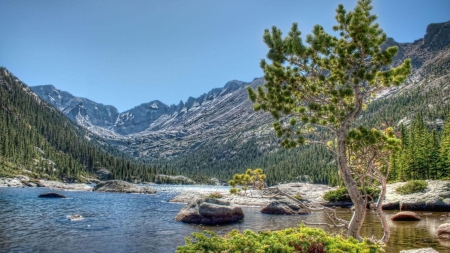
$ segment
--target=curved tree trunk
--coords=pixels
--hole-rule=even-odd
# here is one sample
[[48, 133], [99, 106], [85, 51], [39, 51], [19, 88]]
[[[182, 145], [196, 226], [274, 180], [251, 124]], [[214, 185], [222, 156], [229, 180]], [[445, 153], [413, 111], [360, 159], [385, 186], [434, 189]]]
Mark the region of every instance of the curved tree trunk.
[[358, 190], [357, 185], [351, 174], [347, 159], [346, 130], [338, 134], [338, 165], [342, 178], [350, 196], [355, 208], [354, 212], [349, 224], [348, 229], [348, 236], [352, 236], [360, 241], [362, 241], [360, 234], [360, 230], [363, 224], [365, 218], [366, 212], [366, 205], [365, 201], [362, 197]]
[[351, 125], [362, 110], [363, 101], [358, 86], [354, 86], [355, 96], [355, 108], [350, 112], [342, 123], [337, 133], [337, 153], [338, 167], [345, 186], [354, 205], [355, 209], [354, 211], [348, 227], [348, 236], [352, 236], [362, 242], [362, 238], [360, 235], [360, 230], [364, 222], [366, 214], [366, 202], [358, 190], [357, 185], [352, 176], [347, 155], [347, 136]]
[[381, 222], [384, 232], [383, 236], [381, 240], [381, 243], [386, 244], [388, 241], [390, 237], [390, 229], [387, 220], [386, 216], [382, 209], [382, 204], [383, 200], [385, 197], [387, 189], [386, 188], [386, 178], [382, 178], [382, 189], [377, 202], [376, 207], [376, 211], [379, 216], [380, 216]]

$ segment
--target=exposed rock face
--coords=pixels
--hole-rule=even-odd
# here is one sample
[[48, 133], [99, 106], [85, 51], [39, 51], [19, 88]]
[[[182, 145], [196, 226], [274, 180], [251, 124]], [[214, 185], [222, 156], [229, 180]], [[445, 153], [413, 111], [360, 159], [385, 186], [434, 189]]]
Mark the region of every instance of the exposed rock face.
[[396, 214], [391, 217], [391, 220], [396, 221], [417, 221], [422, 219], [415, 213], [410, 211], [403, 211]]
[[398, 194], [395, 190], [397, 187], [402, 186], [406, 182], [401, 182], [387, 185], [387, 193], [384, 201], [383, 202], [383, 209], [388, 210], [398, 210], [425, 211], [448, 211], [450, 207], [450, 182], [443, 180], [427, 180], [428, 184], [427, 189], [423, 192], [405, 195]]
[[74, 183], [68, 184], [70, 183], [64, 183], [55, 181], [43, 180], [39, 180], [40, 186], [46, 187], [52, 189], [70, 191], [91, 191], [94, 189], [90, 186], [82, 183]]
[[424, 45], [432, 50], [437, 50], [442, 49], [448, 45], [450, 44], [450, 22], [445, 22], [447, 23], [435, 23], [428, 25], [427, 29], [426, 30], [426, 34], [424, 37]]
[[102, 168], [96, 171], [96, 173], [97, 177], [101, 180], [110, 180], [112, 178], [112, 174], [111, 173], [108, 169], [104, 168]]
[[100, 104], [85, 98], [76, 97], [67, 92], [56, 89], [53, 85], [40, 85], [42, 86], [29, 87], [43, 99], [61, 111], [73, 121], [85, 126], [92, 125], [108, 128], [113, 127], [119, 114], [117, 109], [113, 106]]
[[234, 206], [230, 206], [230, 202], [218, 199], [195, 199], [188, 203], [178, 214], [175, 218], [175, 220], [187, 223], [191, 223], [212, 225], [219, 224], [236, 222], [244, 219], [242, 208]]
[[420, 248], [422, 249], [418, 249], [404, 250], [400, 251], [400, 253], [440, 253], [432, 248]]
[[52, 192], [48, 192], [50, 193], [45, 193], [38, 196], [38, 197], [43, 198], [66, 198], [66, 196], [64, 196], [64, 195]]
[[444, 223], [439, 226], [437, 230], [437, 234], [438, 238], [446, 239], [450, 239], [450, 223]]
[[94, 189], [95, 191], [106, 192], [130, 193], [148, 194], [152, 194], [156, 193], [156, 190], [146, 186], [139, 186], [124, 181], [116, 180], [112, 180], [110, 181], [102, 182], [96, 185]]
[[286, 215], [295, 215], [308, 214], [311, 212], [307, 210], [300, 208], [300, 206], [296, 203], [292, 201], [288, 200], [275, 200], [277, 201], [273, 201], [262, 209], [261, 213], [271, 214]]

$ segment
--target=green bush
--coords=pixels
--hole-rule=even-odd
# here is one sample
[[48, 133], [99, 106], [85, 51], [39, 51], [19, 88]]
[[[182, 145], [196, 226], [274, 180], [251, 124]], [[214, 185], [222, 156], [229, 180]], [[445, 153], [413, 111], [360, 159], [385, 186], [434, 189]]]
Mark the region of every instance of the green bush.
[[303, 201], [304, 200], [302, 196], [298, 194], [296, 195], [293, 196], [293, 197], [298, 200], [301, 201]]
[[223, 197], [223, 195], [219, 192], [214, 192], [204, 196], [203, 197], [207, 198], [218, 199]]
[[[323, 198], [328, 201], [336, 201], [351, 202], [351, 199], [346, 188], [344, 187], [340, 187], [340, 188], [326, 192]], [[376, 199], [379, 194], [380, 194], [381, 190], [377, 188], [370, 187], [366, 187], [366, 193]], [[362, 193], [362, 188], [358, 186], [358, 190]]]
[[410, 194], [424, 191], [427, 188], [428, 184], [426, 181], [422, 180], [413, 180], [408, 182], [402, 186], [396, 188], [396, 192], [402, 195]]
[[244, 231], [244, 233], [234, 230], [222, 237], [210, 231], [206, 231], [203, 233], [192, 233], [193, 239], [189, 237], [186, 238], [186, 244], [183, 246], [178, 246], [176, 252], [180, 253], [197, 252], [195, 253], [218, 252], [246, 252], [251, 253], [276, 252], [280, 253], [297, 252], [316, 252], [339, 253], [349, 252], [370, 253], [385, 252], [380, 244], [375, 244], [366, 240], [360, 243], [355, 238], [345, 239], [338, 235], [330, 235], [321, 229], [311, 228], [302, 225], [298, 228], [290, 228], [279, 231], [254, 232], [249, 230]]

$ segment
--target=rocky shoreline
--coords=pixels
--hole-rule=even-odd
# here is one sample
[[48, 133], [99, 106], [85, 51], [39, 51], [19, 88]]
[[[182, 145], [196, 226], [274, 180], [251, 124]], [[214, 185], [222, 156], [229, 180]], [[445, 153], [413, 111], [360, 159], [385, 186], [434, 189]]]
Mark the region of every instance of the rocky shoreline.
[[[444, 180], [427, 180], [428, 186], [426, 190], [418, 193], [403, 195], [396, 193], [395, 188], [402, 186], [405, 182], [394, 183], [387, 186], [387, 194], [383, 203], [383, 210], [390, 210], [428, 211], [446, 211], [450, 210], [450, 181]], [[302, 200], [311, 203], [316, 203], [331, 207], [350, 207], [353, 203], [345, 202], [333, 202], [325, 201], [322, 196], [328, 191], [336, 189], [336, 187], [331, 187], [326, 185], [302, 183], [289, 183], [276, 186], [281, 190], [291, 196], [300, 196]], [[261, 192], [248, 190], [246, 196], [238, 195], [232, 195], [227, 192], [221, 192], [224, 200], [228, 201], [234, 205], [243, 206], [254, 206], [263, 207], [275, 201], [287, 199], [283, 196], [275, 195], [277, 190], [273, 187]], [[168, 201], [170, 202], [181, 203], [186, 203], [195, 198], [201, 198], [206, 194], [199, 192], [184, 192]]]
[[45, 180], [30, 179], [29, 177], [20, 175], [13, 178], [0, 178], [0, 187], [14, 187], [18, 188], [25, 187], [44, 187], [48, 188], [52, 190], [71, 191], [88, 191], [111, 192], [131, 193], [140, 194], [153, 194], [157, 191], [147, 186], [141, 186], [123, 181], [117, 180], [112, 180], [99, 182], [96, 186], [86, 184], [82, 183], [65, 183], [57, 181]]
[[[304, 201], [311, 203], [317, 203], [331, 207], [350, 207], [353, 203], [345, 202], [328, 202], [323, 199], [323, 195], [327, 192], [337, 188], [326, 185], [303, 183], [286, 183], [260, 191], [248, 190], [245, 195], [232, 195], [228, 192], [224, 191], [220, 192], [224, 201], [229, 201], [232, 205], [243, 206], [253, 206], [264, 207], [275, 201], [286, 200], [286, 197], [276, 194], [278, 189], [292, 196], [299, 196]], [[429, 211], [446, 211], [450, 210], [450, 181], [446, 180], [427, 180], [428, 186], [426, 190], [418, 193], [403, 195], [396, 193], [395, 189], [406, 182], [400, 182], [387, 185], [387, 194], [383, 203], [383, 210], [390, 210]], [[80, 183], [65, 183], [56, 181], [31, 179], [23, 175], [19, 175], [13, 178], [0, 178], [0, 187], [44, 187], [55, 190], [72, 191], [93, 191], [116, 192], [148, 194], [156, 193], [155, 189], [145, 186], [139, 186], [126, 182], [117, 180], [101, 181], [96, 188], [92, 185]], [[194, 199], [205, 197], [205, 192], [186, 191], [171, 199], [169, 202], [180, 203], [187, 203]]]

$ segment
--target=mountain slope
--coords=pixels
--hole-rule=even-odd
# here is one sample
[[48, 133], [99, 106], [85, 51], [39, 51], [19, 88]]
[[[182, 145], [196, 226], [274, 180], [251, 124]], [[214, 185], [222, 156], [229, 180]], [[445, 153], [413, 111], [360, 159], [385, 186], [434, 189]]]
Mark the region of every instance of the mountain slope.
[[92, 176], [97, 169], [106, 168], [110, 170], [113, 178], [131, 180], [138, 178], [147, 181], [152, 181], [157, 173], [166, 172], [156, 167], [145, 166], [131, 161], [102, 139], [71, 122], [65, 115], [41, 99], [16, 77], [4, 68], [0, 68], [0, 176], [14, 176], [20, 174], [26, 174], [35, 178], [46, 178], [57, 179], [71, 182], [76, 180], [83, 181]]

